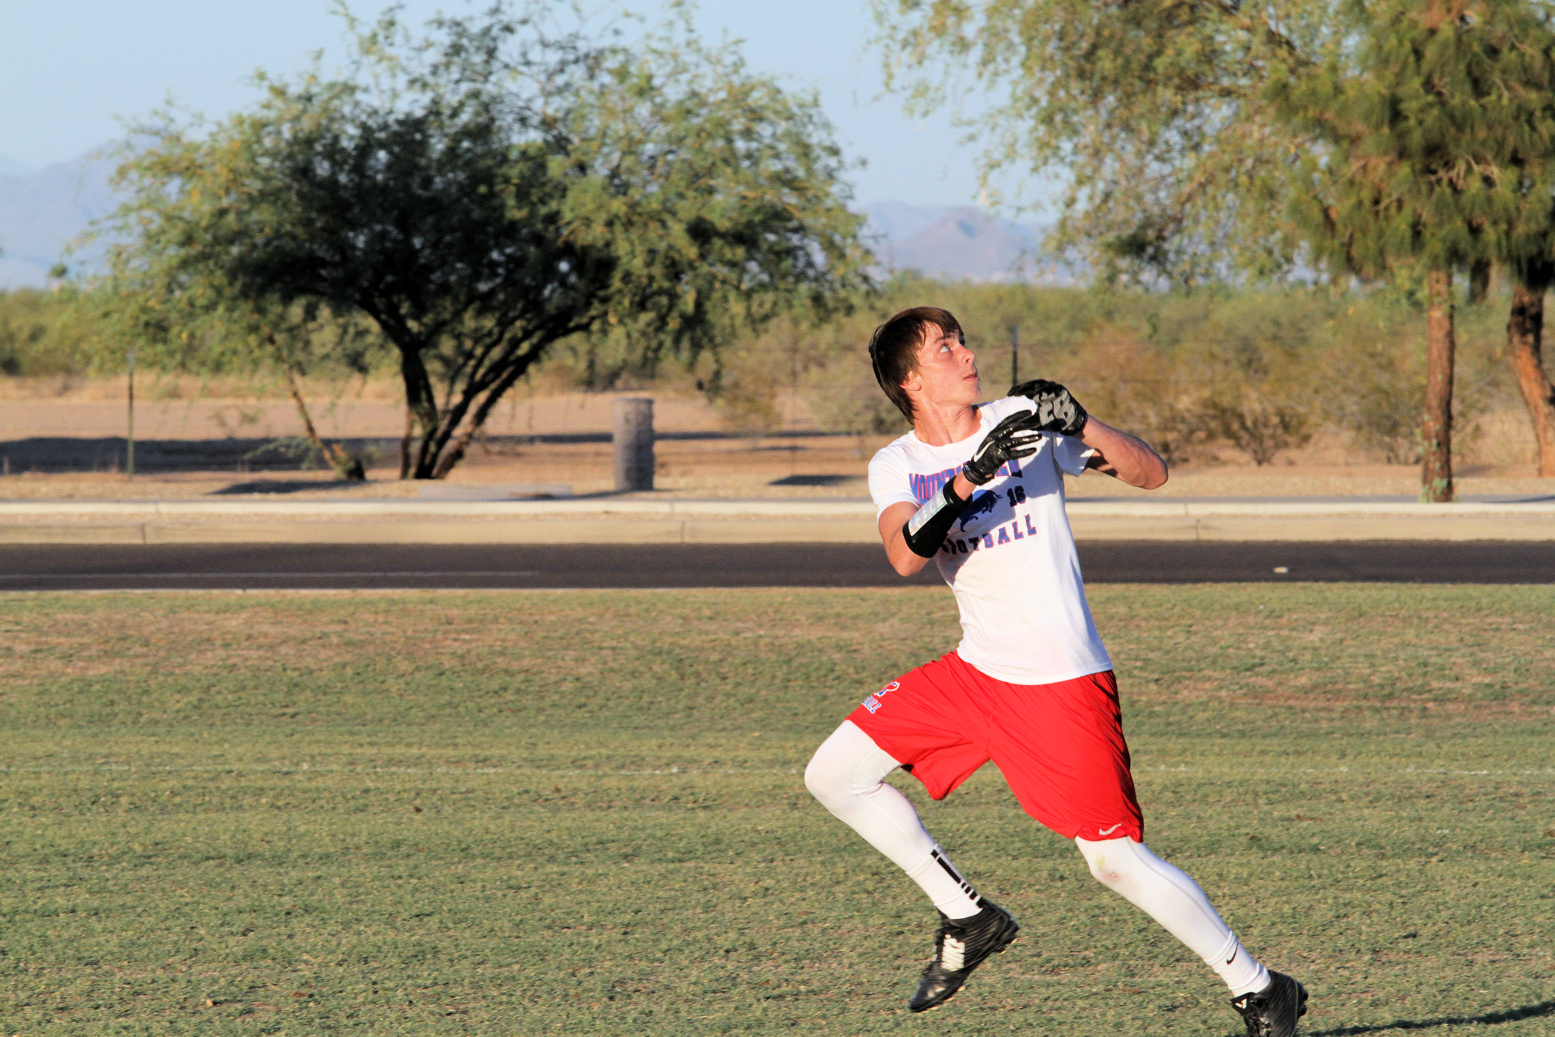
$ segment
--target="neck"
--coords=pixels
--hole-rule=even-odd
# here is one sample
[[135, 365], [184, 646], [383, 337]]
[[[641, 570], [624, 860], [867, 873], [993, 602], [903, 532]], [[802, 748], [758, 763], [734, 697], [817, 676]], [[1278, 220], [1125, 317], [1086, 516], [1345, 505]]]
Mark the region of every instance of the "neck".
[[935, 404], [914, 400], [914, 432], [918, 439], [928, 445], [937, 446], [947, 445], [972, 436], [980, 429], [981, 423], [977, 408], [969, 404]]

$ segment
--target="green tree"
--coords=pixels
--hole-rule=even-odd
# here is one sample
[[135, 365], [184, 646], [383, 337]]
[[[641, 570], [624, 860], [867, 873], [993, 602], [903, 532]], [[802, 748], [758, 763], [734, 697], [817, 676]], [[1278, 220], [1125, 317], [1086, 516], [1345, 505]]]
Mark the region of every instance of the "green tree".
[[[134, 240], [109, 246], [109, 272], [93, 290], [78, 294], [75, 308], [99, 333], [98, 366], [117, 368], [127, 347], [134, 347], [140, 365], [169, 372], [236, 377], [283, 385], [297, 410], [304, 437], [342, 479], [365, 479], [365, 461], [319, 433], [307, 400], [306, 384], [309, 377], [366, 374], [383, 358], [381, 344], [361, 320], [340, 319], [314, 299], [287, 302], [273, 295], [247, 295], [233, 289], [223, 270], [187, 244], [198, 233], [204, 204], [235, 186], [224, 179], [232, 167], [210, 161], [210, 149], [185, 137], [150, 153], [135, 154], [120, 170], [115, 185], [133, 192], [122, 212], [144, 216]], [[184, 189], [174, 193], [165, 188], [175, 181]]]
[[1520, 157], [1549, 155], [1555, 119], [1546, 83], [1531, 84], [1524, 41], [1542, 29], [1533, 9], [1520, 0], [1356, 0], [1344, 6], [1347, 46], [1298, 76], [1276, 77], [1269, 90], [1276, 112], [1328, 145], [1303, 159], [1288, 205], [1321, 262], [1369, 278], [1389, 277], [1424, 283], [1428, 318], [1425, 407], [1422, 424], [1422, 498], [1439, 502], [1453, 499], [1451, 453], [1454, 356], [1454, 271], [1501, 259], [1529, 199], [1525, 180], [1517, 174]]
[[[1443, 0], [1398, 4], [1337, 0], [1008, 0], [976, 6], [952, 0], [874, 0], [890, 70], [908, 80], [910, 104], [928, 106], [945, 100], [949, 83], [939, 69], [966, 67], [1005, 102], [972, 126], [984, 139], [983, 172], [1024, 164], [1069, 175], [1054, 240], [1085, 255], [1104, 276], [1190, 285], [1205, 279], [1288, 272], [1311, 246], [1335, 269], [1425, 283], [1432, 349], [1423, 437], [1428, 443], [1422, 491], [1433, 499], [1450, 495], [1451, 280], [1454, 267], [1468, 266], [1480, 287], [1491, 262], [1508, 262], [1518, 281], [1509, 330], [1510, 351], [1541, 447], [1548, 438], [1555, 467], [1555, 397], [1538, 361], [1544, 284], [1537, 281], [1550, 250], [1549, 118], [1548, 5], [1527, 0]], [[1353, 197], [1340, 222], [1309, 218], [1343, 190]], [[1378, 211], [1360, 221], [1368, 191]]]
[[1555, 153], [1555, 125], [1555, 31], [1549, 5], [1538, 4], [1529, 12], [1515, 45], [1521, 64], [1521, 80], [1532, 97], [1523, 103], [1527, 140], [1511, 155], [1510, 172], [1518, 178], [1522, 205], [1506, 239], [1502, 258], [1513, 288], [1507, 331], [1507, 352], [1533, 428], [1537, 449], [1537, 472], [1543, 477], [1555, 477], [1555, 389], [1543, 366], [1542, 341], [1545, 295], [1555, 283]]
[[401, 477], [442, 478], [455, 466], [499, 400], [550, 347], [575, 335], [624, 337], [647, 359], [714, 351], [727, 336], [796, 306], [822, 312], [845, 305], [867, 283], [859, 217], [848, 210], [839, 152], [813, 98], [789, 95], [730, 55], [701, 48], [678, 21], [634, 46], [556, 30], [538, 0], [514, 12], [501, 2], [476, 19], [436, 19], [421, 37], [410, 35], [391, 13], [369, 27], [355, 23], [352, 71], [338, 79], [268, 80], [261, 104], [207, 129], [172, 120], [139, 131], [146, 143], [120, 172], [136, 193], [112, 224], [129, 242], [112, 257], [116, 276], [127, 283], [164, 266], [199, 280], [231, 311], [287, 314], [312, 305], [341, 319], [365, 318], [399, 362], [408, 404]]
[[1304, 143], [1270, 119], [1263, 89], [1276, 71], [1305, 66], [1332, 46], [1331, 3], [1317, 0], [1006, 0], [975, 4], [957, 0], [872, 0], [889, 83], [904, 91], [909, 108], [924, 113], [968, 96], [987, 96], [993, 107], [961, 122], [982, 145], [979, 162], [985, 185], [1001, 170], [1028, 170], [1062, 179], [1052, 244], [1087, 261], [1104, 279], [1191, 285], [1240, 273], [1264, 274], [1289, 267], [1294, 243], [1277, 217], [1285, 176]]
[[1530, 257], [1515, 258], [1510, 265], [1513, 280], [1511, 305], [1507, 329], [1508, 352], [1534, 433], [1537, 450], [1537, 472], [1540, 477], [1555, 478], [1555, 387], [1544, 367], [1542, 346], [1546, 295], [1555, 282], [1555, 264], [1541, 255], [1536, 258]]

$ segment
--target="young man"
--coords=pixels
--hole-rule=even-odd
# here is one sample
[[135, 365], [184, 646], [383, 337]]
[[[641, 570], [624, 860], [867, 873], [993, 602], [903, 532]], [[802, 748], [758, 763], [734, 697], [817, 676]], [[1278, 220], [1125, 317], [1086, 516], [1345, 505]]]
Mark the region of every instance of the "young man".
[[932, 798], [941, 799], [990, 759], [998, 765], [1027, 814], [1077, 844], [1094, 877], [1151, 916], [1220, 974], [1253, 1037], [1291, 1037], [1305, 1008], [1306, 990], [1289, 976], [1268, 970], [1246, 951], [1193, 880], [1145, 847], [1111, 664], [1088, 610], [1064, 502], [1063, 475], [1094, 469], [1149, 490], [1167, 481], [1166, 464], [1146, 443], [1090, 417], [1063, 386], [1044, 381], [1022, 383], [1003, 399], [982, 405], [978, 372], [957, 320], [943, 309], [924, 307], [899, 312], [877, 330], [869, 348], [879, 384], [914, 427], [874, 456], [868, 474], [887, 557], [899, 574], [912, 575], [933, 558], [956, 596], [964, 636], [957, 649], [900, 677], [866, 699], [819, 748], [806, 770], [806, 786], [830, 811], [906, 872], [930, 898], [942, 917], [933, 955], [908, 1006], [915, 1012], [940, 1006], [959, 990], [975, 967], [1013, 942], [1019, 927], [1008, 912], [975, 892], [923, 826], [909, 799], [881, 779], [899, 766], [923, 782]]

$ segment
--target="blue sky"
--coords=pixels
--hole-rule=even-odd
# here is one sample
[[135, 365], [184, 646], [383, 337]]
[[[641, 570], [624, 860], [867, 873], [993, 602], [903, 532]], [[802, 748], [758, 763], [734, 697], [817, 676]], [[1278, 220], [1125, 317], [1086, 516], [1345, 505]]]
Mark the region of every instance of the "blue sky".
[[[35, 168], [77, 156], [123, 133], [118, 118], [145, 113], [171, 96], [190, 109], [215, 117], [244, 106], [254, 95], [246, 79], [257, 68], [281, 74], [302, 70], [315, 50], [324, 50], [327, 63], [341, 52], [341, 24], [323, 0], [0, 0], [0, 156], [0, 160]], [[966, 204], [977, 200], [972, 154], [954, 144], [959, 136], [947, 116], [921, 121], [906, 117], [897, 98], [882, 98], [878, 56], [866, 46], [872, 27], [864, 4], [820, 0], [702, 0], [695, 21], [705, 37], [740, 36], [749, 65], [792, 86], [816, 90], [847, 154], [867, 164], [851, 173], [859, 203], [896, 199], [916, 204]], [[464, 0], [405, 0], [405, 19], [418, 24], [439, 11], [465, 13], [472, 9]], [[351, 9], [370, 17], [388, 5], [381, 0], [356, 0]], [[647, 13], [658, 10], [653, 0], [627, 0], [625, 7]]]

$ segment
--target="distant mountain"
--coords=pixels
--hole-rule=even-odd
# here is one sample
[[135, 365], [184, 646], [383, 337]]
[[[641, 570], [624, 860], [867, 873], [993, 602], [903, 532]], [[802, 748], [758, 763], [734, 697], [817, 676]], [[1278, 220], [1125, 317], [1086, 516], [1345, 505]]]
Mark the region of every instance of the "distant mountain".
[[93, 157], [94, 153], [70, 162], [58, 163], [27, 175], [0, 175], [0, 289], [46, 286], [48, 271], [59, 261], [66, 245], [85, 230], [92, 219], [108, 214], [116, 204], [107, 180], [113, 168], [112, 160]]
[[[997, 219], [973, 206], [919, 206], [886, 199], [865, 207], [866, 233], [885, 270], [913, 270], [930, 277], [979, 282], [1024, 282], [1040, 284], [1073, 284], [1082, 278], [1078, 272], [1043, 255], [1039, 246], [1044, 227]], [[58, 163], [32, 173], [6, 173], [0, 165], [0, 289], [46, 286], [48, 272], [59, 260], [67, 244], [87, 229], [91, 220], [109, 214], [116, 203], [108, 181], [114, 160], [95, 157], [95, 151], [72, 162]]]
[[973, 206], [948, 207], [916, 206], [896, 201], [881, 201], [865, 207], [868, 233], [877, 255], [888, 271], [917, 271], [925, 276], [979, 282], [1024, 282], [1042, 284], [1073, 284], [1080, 278], [1074, 270], [1043, 255], [1039, 244], [1045, 228], [1032, 224], [1017, 224], [992, 217]]
[[36, 172], [36, 168], [0, 154], [0, 176], [26, 176]]

